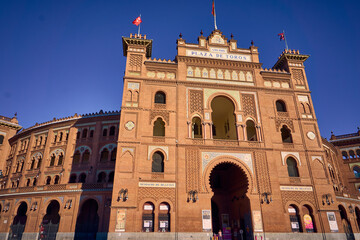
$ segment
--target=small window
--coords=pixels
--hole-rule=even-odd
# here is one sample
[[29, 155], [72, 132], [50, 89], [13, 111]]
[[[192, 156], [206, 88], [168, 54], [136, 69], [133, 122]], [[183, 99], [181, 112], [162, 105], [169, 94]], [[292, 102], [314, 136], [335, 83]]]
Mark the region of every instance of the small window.
[[81, 155], [79, 151], [76, 151], [73, 157], [73, 164], [78, 164], [80, 161], [80, 157]]
[[155, 95], [155, 103], [162, 104], [166, 104], [166, 96], [164, 92], [159, 91], [159, 93], [158, 91]]
[[89, 150], [85, 150], [85, 152], [83, 154], [82, 158], [82, 162], [88, 162], [90, 158], [90, 154]]
[[116, 161], [117, 149], [118, 148], [114, 148], [111, 153], [111, 159], [109, 160], [113, 161]]
[[77, 175], [75, 174], [71, 174], [70, 176], [69, 183], [75, 183], [76, 181]]
[[55, 162], [55, 156], [53, 153], [50, 160], [50, 166], [54, 166]]
[[114, 172], [110, 172], [108, 179], [108, 183], [113, 183], [114, 181]]
[[37, 178], [35, 177], [33, 180], [33, 186], [36, 186], [37, 182]]
[[152, 159], [153, 160], [152, 163], [152, 172], [164, 172], [164, 155], [160, 152], [158, 151], [154, 153]]
[[153, 131], [153, 136], [165, 136], [165, 122], [160, 118], [156, 118], [158, 119], [154, 122]]
[[108, 148], [104, 148], [102, 152], [101, 151], [100, 161], [107, 161], [108, 160], [109, 152], [107, 149]]
[[85, 173], [81, 173], [79, 177], [79, 183], [85, 183], [86, 181], [86, 174]]
[[4, 136], [2, 135], [0, 135], [0, 145], [2, 145], [4, 140]]
[[355, 153], [353, 150], [350, 150], [349, 153], [349, 155], [351, 159], [356, 158]]
[[359, 149], [357, 150], [356, 151], [357, 158], [360, 158], [360, 150]]
[[60, 178], [57, 174], [54, 179], [54, 184], [59, 184], [59, 182]]
[[111, 126], [113, 127], [110, 127], [109, 136], [114, 136], [115, 134], [115, 126]]
[[37, 164], [37, 168], [38, 170], [41, 166], [42, 161], [42, 157], [39, 157], [38, 160]]
[[285, 143], [293, 143], [291, 132], [291, 130], [285, 125], [283, 125], [282, 129], [281, 127], [281, 132], [282, 142]]
[[289, 177], [299, 177], [299, 174], [296, 160], [294, 158], [290, 157], [289, 157], [286, 162], [287, 163], [288, 173]]
[[194, 117], [192, 120], [192, 138], [202, 138], [202, 130], [201, 119], [198, 117]]
[[348, 159], [348, 155], [346, 151], [342, 151], [342, 155], [343, 159]]
[[359, 166], [355, 166], [353, 169], [353, 170], [355, 177], [356, 178], [360, 178], [360, 167]]
[[106, 181], [106, 173], [104, 172], [102, 172], [98, 174], [97, 184], [98, 183], [105, 183]]
[[50, 185], [51, 181], [51, 177], [49, 175], [46, 179], [46, 185]]
[[27, 179], [26, 184], [27, 187], [31, 185], [30, 184], [31, 180], [29, 179]]
[[94, 130], [91, 130], [90, 133], [90, 138], [93, 138], [94, 132]]
[[276, 101], [276, 106], [277, 112], [287, 112], [285, 103], [283, 101], [279, 100]]
[[[63, 132], [60, 132], [59, 137], [59, 141], [61, 142], [63, 138]], [[41, 138], [40, 141], [42, 140]]]
[[257, 135], [255, 125], [253, 121], [249, 120], [245, 122], [247, 123], [246, 124], [247, 140], [250, 141], [257, 141]]
[[103, 129], [103, 136], [107, 136], [107, 129], [105, 129], [107, 128]]
[[79, 139], [80, 137], [80, 131], [77, 132], [77, 137], [75, 138]]
[[84, 129], [82, 132], [82, 138], [86, 138], [87, 136], [87, 129]]
[[63, 161], [63, 155], [64, 154], [60, 153], [58, 161], [58, 166], [61, 165], [62, 165]]

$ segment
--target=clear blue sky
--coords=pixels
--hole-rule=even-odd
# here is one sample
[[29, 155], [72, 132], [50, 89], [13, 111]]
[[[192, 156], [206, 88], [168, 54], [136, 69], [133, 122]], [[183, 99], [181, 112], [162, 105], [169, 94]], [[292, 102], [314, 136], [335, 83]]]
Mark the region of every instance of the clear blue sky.
[[[181, 31], [187, 42], [196, 42], [201, 29], [206, 37], [213, 29], [213, 19], [211, 13], [211, 0], [157, 1], [135, 1], [45, 0], [41, 1], [1, 0], [0, 5], [0, 115], [11, 116], [16, 112], [21, 125], [25, 127], [76, 113], [87, 113], [120, 109], [125, 58], [122, 51], [121, 38], [137, 31], [137, 27], [130, 23], [141, 13], [142, 17], [141, 32], [147, 34], [153, 41], [153, 57], [169, 59], [174, 59], [176, 52], [176, 40]], [[306, 63], [306, 71], [322, 136], [329, 137], [331, 129], [337, 134], [355, 132], [360, 123], [359, 99], [360, 81], [360, 1], [310, 0], [297, 1], [285, 0], [262, 0], [252, 1], [216, 0], [216, 7], [218, 28], [229, 38], [232, 32], [238, 42], [238, 47], [248, 48], [252, 39], [259, 48], [260, 58], [264, 68], [271, 68], [285, 47], [276, 34], [285, 29], [289, 47], [311, 56]]]

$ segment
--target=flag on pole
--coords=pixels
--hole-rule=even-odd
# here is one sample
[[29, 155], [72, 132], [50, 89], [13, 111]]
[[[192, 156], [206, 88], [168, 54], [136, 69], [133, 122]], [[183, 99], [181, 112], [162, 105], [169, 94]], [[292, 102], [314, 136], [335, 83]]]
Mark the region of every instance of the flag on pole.
[[214, 26], [215, 30], [217, 30], [216, 19], [215, 5], [215, 1], [213, 0], [212, 3], [212, 14], [214, 17]]
[[141, 25], [139, 24], [142, 23], [141, 17], [140, 16], [136, 18], [132, 23], [137, 26]]
[[280, 36], [280, 41], [283, 40], [285, 40], [285, 36], [284, 33], [279, 33], [278, 36]]
[[286, 49], [288, 49], [287, 39], [286, 41], [286, 39], [284, 29], [283, 32], [278, 34], [279, 38], [280, 36], [280, 41], [284, 40], [285, 42]]

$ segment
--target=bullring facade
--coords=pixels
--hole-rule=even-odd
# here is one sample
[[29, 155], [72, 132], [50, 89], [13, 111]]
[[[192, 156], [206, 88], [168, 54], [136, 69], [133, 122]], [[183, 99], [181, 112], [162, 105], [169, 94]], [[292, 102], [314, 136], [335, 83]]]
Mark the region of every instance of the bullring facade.
[[358, 191], [353, 191], [346, 177], [352, 175], [352, 170], [342, 162], [338, 148], [321, 137], [303, 64], [309, 56], [294, 50], [285, 50], [271, 69], [264, 69], [259, 61], [258, 48], [252, 44], [249, 48], [238, 48], [236, 39], [228, 39], [217, 29], [207, 37], [200, 35], [197, 43], [187, 43], [181, 36], [177, 41], [177, 55], [174, 61], [151, 58], [153, 42], [141, 34], [123, 38], [124, 54], [127, 58], [121, 112], [100, 112], [95, 114], [58, 119], [20, 131], [16, 118], [1, 120], [1, 129], [7, 140], [0, 149], [3, 174], [0, 193], [0, 231], [4, 238], [14, 239], [20, 235], [25, 239], [34, 239], [39, 236], [45, 239], [78, 239], [207, 239], [221, 230], [225, 235], [247, 239], [342, 239], [355, 237], [359, 231], [360, 207]]

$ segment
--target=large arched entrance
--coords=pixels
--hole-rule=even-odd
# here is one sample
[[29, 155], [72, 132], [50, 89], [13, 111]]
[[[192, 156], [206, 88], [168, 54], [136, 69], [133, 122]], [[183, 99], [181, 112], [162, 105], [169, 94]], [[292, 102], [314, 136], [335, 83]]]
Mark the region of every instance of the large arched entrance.
[[232, 163], [222, 163], [215, 166], [210, 174], [210, 186], [214, 194], [211, 200], [212, 212], [212, 224], [213, 232], [217, 234], [221, 230], [224, 236], [232, 234], [234, 238], [234, 232], [239, 233], [240, 228], [243, 232], [243, 239], [252, 239], [252, 223], [251, 216], [250, 201], [246, 195], [249, 188], [249, 182], [245, 173], [240, 167]]
[[355, 236], [354, 236], [350, 222], [347, 217], [347, 214], [345, 208], [341, 205], [338, 206], [340, 213], [341, 219], [345, 234], [346, 234], [346, 239], [349, 240], [355, 240]]
[[27, 214], [26, 216], [27, 210], [28, 208], [26, 203], [25, 202], [21, 202], [20, 206], [18, 207], [17, 214], [14, 218], [12, 225], [10, 227], [10, 231], [8, 240], [18, 240], [22, 239], [22, 237], [25, 227], [27, 219]]
[[98, 207], [96, 200], [92, 199], [87, 199], [83, 204], [79, 215], [77, 219], [75, 233], [75, 239], [82, 240], [95, 240], [96, 238], [97, 233], [99, 224]]
[[43, 217], [41, 233], [42, 237], [41, 239], [51, 240], [55, 240], [58, 230], [60, 219], [59, 211], [60, 209], [60, 205], [58, 201], [54, 200], [52, 200], [48, 206], [46, 210], [46, 215]]

